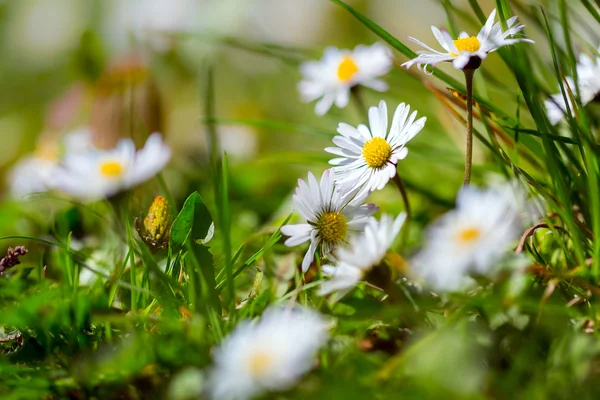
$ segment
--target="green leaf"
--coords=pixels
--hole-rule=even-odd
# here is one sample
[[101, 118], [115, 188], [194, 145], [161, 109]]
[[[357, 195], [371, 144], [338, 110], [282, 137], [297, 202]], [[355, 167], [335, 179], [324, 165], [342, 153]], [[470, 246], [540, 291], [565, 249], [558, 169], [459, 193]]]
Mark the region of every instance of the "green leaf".
[[171, 230], [171, 234], [170, 245], [173, 251], [176, 252], [182, 249], [188, 239], [195, 241], [204, 239], [207, 235], [210, 227], [213, 221], [209, 211], [205, 205], [201, 197], [198, 192], [194, 192], [188, 197], [183, 206], [181, 211], [174, 220]]
[[198, 268], [202, 276], [201, 292], [205, 294], [213, 309], [220, 315], [221, 313], [221, 303], [216, 289], [215, 276], [215, 268], [213, 256], [210, 252], [207, 246], [196, 244], [190, 244], [194, 256], [193, 260], [198, 263]]

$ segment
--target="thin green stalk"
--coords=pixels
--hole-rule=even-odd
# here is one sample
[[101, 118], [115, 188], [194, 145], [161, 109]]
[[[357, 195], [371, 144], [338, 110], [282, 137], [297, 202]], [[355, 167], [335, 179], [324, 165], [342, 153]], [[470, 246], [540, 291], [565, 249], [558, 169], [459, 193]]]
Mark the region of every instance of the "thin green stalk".
[[405, 206], [405, 210], [407, 217], [402, 227], [402, 233], [400, 247], [402, 250], [407, 245], [409, 237], [410, 225], [412, 218], [412, 212], [409, 201], [408, 195], [405, 187], [397, 171], [393, 179], [393, 180], [400, 192]]
[[[405, 210], [407, 214], [408, 219], [412, 218], [411, 217], [411, 210], [409, 202], [407, 193], [404, 185], [398, 173], [396, 173], [393, 180], [400, 192], [405, 206]], [[368, 120], [368, 109], [363, 101], [359, 87], [355, 87], [351, 89], [351, 94], [354, 101], [361, 113], [364, 113]]]
[[396, 173], [393, 179], [394, 182], [399, 190], [403, 200], [405, 206], [405, 210], [407, 214], [407, 218], [411, 220], [412, 213], [411, 209], [407, 192], [405, 187], [398, 173]]
[[464, 71], [466, 84], [467, 110], [467, 114], [466, 129], [467, 127], [465, 168], [464, 183], [466, 185], [470, 184], [472, 163], [473, 139], [473, 78], [475, 71], [474, 69], [465, 69]]
[[368, 108], [364, 102], [360, 86], [353, 86], [350, 91], [352, 99], [353, 99], [355, 104], [358, 111], [359, 117], [366, 116], [366, 117], [368, 121]]
[[235, 304], [235, 294], [233, 276], [233, 264], [231, 250], [231, 242], [230, 231], [231, 227], [229, 201], [229, 166], [227, 154], [224, 152], [222, 160], [221, 200], [221, 206], [219, 207], [221, 228], [223, 239], [223, 250], [225, 263], [224, 267], [226, 272], [227, 287], [227, 291], [229, 303], [229, 311], [230, 315], [234, 316], [236, 311]]

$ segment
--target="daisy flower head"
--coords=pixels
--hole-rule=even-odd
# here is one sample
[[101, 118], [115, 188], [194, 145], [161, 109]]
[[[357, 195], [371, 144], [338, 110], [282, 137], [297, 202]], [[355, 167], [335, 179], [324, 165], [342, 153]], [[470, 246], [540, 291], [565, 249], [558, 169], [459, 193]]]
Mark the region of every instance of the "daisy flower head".
[[[600, 94], [600, 56], [593, 59], [586, 54], [580, 54], [576, 68], [578, 81], [578, 85], [581, 103], [585, 106], [596, 99]], [[567, 108], [563, 95], [560, 93], [551, 96], [551, 98], [545, 101], [546, 113], [552, 125], [556, 125], [564, 118]], [[571, 100], [571, 95], [576, 96], [576, 86], [573, 77], [566, 77], [567, 87], [565, 87], [566, 91], [567, 103], [570, 110], [573, 110], [574, 106]]]
[[35, 151], [18, 161], [9, 173], [8, 179], [11, 195], [15, 198], [21, 198], [30, 194], [44, 192], [52, 189], [56, 171], [58, 170], [62, 155], [65, 153], [74, 153], [82, 151], [91, 147], [91, 131], [86, 127], [81, 127], [66, 134], [61, 138], [45, 138], [39, 142]]
[[310, 241], [309, 248], [302, 262], [302, 269], [305, 273], [314, 259], [315, 250], [320, 249], [321, 255], [327, 255], [334, 249], [345, 243], [350, 231], [360, 231], [367, 222], [370, 215], [377, 211], [377, 207], [372, 204], [362, 204], [366, 198], [366, 195], [357, 195], [355, 191], [347, 191], [335, 184], [332, 170], [326, 170], [323, 174], [319, 184], [312, 173], [308, 173], [308, 182], [300, 179], [293, 198], [294, 205], [298, 211], [307, 222], [303, 224], [285, 225], [280, 229], [283, 234], [289, 236], [285, 244], [291, 247]]
[[454, 67], [459, 70], [470, 69], [477, 69], [489, 53], [497, 50], [502, 47], [520, 42], [534, 43], [531, 39], [513, 36], [523, 30], [525, 26], [517, 22], [517, 17], [513, 16], [506, 21], [507, 30], [503, 32], [500, 22], [495, 22], [496, 10], [494, 9], [477, 36], [471, 36], [465, 32], [461, 33], [457, 39], [453, 39], [447, 31], [443, 31], [434, 26], [431, 27], [433, 34], [444, 50], [438, 51], [413, 37], [408, 38], [425, 49], [417, 52], [417, 57], [402, 64], [408, 69], [415, 64], [426, 73], [428, 65], [434, 66], [440, 62], [452, 62]]
[[136, 186], [150, 179], [162, 170], [170, 160], [171, 154], [170, 148], [164, 143], [160, 134], [155, 133], [150, 136], [142, 149], [136, 152], [134, 142], [130, 139], [121, 139], [116, 147], [108, 150], [96, 149], [84, 153], [66, 154], [60, 169], [56, 172], [55, 181], [55, 188], [83, 201], [92, 201], [106, 198]]
[[302, 98], [306, 103], [319, 99], [315, 107], [316, 114], [324, 116], [334, 103], [338, 108], [345, 108], [349, 101], [350, 89], [357, 85], [365, 86], [382, 93], [388, 89], [388, 85], [379, 78], [389, 72], [392, 66], [392, 53], [388, 47], [380, 43], [376, 43], [371, 46], [358, 45], [354, 50], [341, 50], [334, 47], [327, 47], [321, 60], [307, 62], [301, 65], [301, 72], [304, 78], [299, 84], [298, 88]]
[[381, 101], [378, 107], [371, 107], [368, 112], [370, 128], [361, 124], [355, 128], [345, 123], [339, 123], [337, 131], [340, 135], [333, 138], [333, 142], [338, 147], [327, 147], [326, 151], [340, 157], [330, 160], [336, 181], [340, 186], [361, 187], [360, 194], [382, 189], [395, 174], [398, 161], [403, 159], [408, 155], [407, 143], [423, 129], [427, 117], [422, 117], [417, 120], [417, 111], [410, 112], [410, 106], [402, 102], [395, 110], [390, 129], [388, 132], [388, 113], [385, 101]]
[[326, 342], [328, 337], [326, 320], [314, 310], [303, 308], [269, 308], [257, 322], [241, 321], [236, 328], [215, 350], [213, 355], [214, 365], [209, 376], [209, 390], [212, 398], [222, 400], [239, 400], [250, 399], [268, 391], [275, 391], [288, 389], [313, 367], [316, 353]]
[[325, 295], [336, 291], [343, 295], [352, 289], [363, 279], [364, 275], [374, 267], [380, 264], [399, 232], [406, 218], [406, 213], [401, 213], [395, 219], [388, 215], [383, 215], [379, 221], [370, 216], [363, 232], [352, 238], [348, 247], [338, 249], [335, 254], [336, 265], [323, 265], [323, 272], [331, 278], [320, 285], [319, 295]]
[[503, 256], [509, 247], [519, 236], [523, 227], [521, 211], [525, 202], [524, 193], [515, 189], [513, 185], [505, 185], [500, 187], [484, 190], [469, 186], [463, 187], [457, 197], [456, 209], [447, 213], [429, 228], [426, 244], [413, 261], [414, 273], [425, 280], [432, 287], [439, 290], [455, 290], [464, 285], [470, 273], [485, 275], [493, 273], [497, 263]]

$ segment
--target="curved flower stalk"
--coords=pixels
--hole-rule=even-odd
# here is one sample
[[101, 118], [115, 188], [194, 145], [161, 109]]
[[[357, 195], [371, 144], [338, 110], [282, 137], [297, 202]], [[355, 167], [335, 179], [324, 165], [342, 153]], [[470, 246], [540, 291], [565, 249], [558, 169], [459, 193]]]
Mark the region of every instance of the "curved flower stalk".
[[289, 389], [305, 374], [312, 369], [317, 351], [324, 345], [328, 337], [326, 320], [314, 310], [303, 308], [271, 308], [266, 311], [258, 322], [242, 321], [230, 335], [214, 350], [214, 366], [210, 374], [209, 387], [211, 398], [222, 400], [241, 400], [253, 398], [265, 392]]
[[381, 190], [397, 173], [397, 163], [408, 155], [407, 143], [423, 129], [426, 121], [426, 117], [417, 118], [417, 111], [410, 112], [410, 106], [402, 102], [395, 110], [390, 129], [388, 133], [388, 115], [386, 102], [381, 101], [378, 107], [371, 107], [368, 114], [370, 127], [361, 124], [355, 128], [345, 123], [339, 123], [337, 131], [340, 135], [333, 138], [333, 142], [338, 147], [329, 147], [324, 150], [340, 157], [330, 160], [337, 183], [342, 186], [346, 186], [352, 189], [359, 188], [359, 195], [364, 195], [376, 190]]
[[[580, 98], [582, 105], [585, 106], [597, 98], [600, 93], [600, 57], [592, 58], [586, 54], [580, 54], [576, 69], [577, 74]], [[564, 118], [567, 108], [562, 92], [551, 96], [551, 98], [545, 101], [546, 113], [553, 126], [557, 124]], [[571, 100], [571, 95], [576, 96], [575, 83], [573, 77], [566, 77], [568, 89], [566, 95], [569, 109], [573, 110], [574, 106]]]
[[169, 162], [171, 155], [171, 150], [163, 141], [161, 135], [153, 132], [141, 150], [136, 151], [132, 139], [122, 139], [114, 149], [106, 150], [98, 149], [79, 154], [66, 154], [62, 164], [55, 174], [54, 187], [82, 201], [90, 201], [103, 199], [134, 187], [150, 179], [162, 170]]
[[324, 282], [319, 289], [319, 295], [325, 295], [336, 291], [342, 296], [356, 286], [370, 270], [380, 264], [401, 229], [406, 217], [406, 213], [402, 213], [395, 218], [384, 214], [378, 222], [373, 216], [368, 221], [363, 232], [352, 238], [348, 247], [341, 248], [335, 252], [335, 265], [323, 265], [323, 272], [331, 278]]
[[496, 188], [483, 190], [470, 186], [462, 188], [457, 197], [456, 209], [447, 213], [429, 228], [426, 244], [413, 260], [414, 273], [423, 279], [432, 287], [439, 290], [455, 290], [463, 286], [470, 273], [488, 275], [494, 272], [498, 261], [505, 255], [508, 248], [521, 234], [523, 227], [523, 218], [522, 211], [525, 207], [525, 194], [513, 185], [507, 184]]
[[402, 64], [406, 69], [415, 64], [426, 73], [428, 65], [435, 65], [440, 62], [452, 62], [455, 68], [464, 71], [466, 84], [467, 107], [467, 123], [465, 169], [464, 181], [465, 185], [470, 183], [471, 176], [473, 125], [473, 78], [475, 70], [481, 66], [482, 61], [486, 58], [488, 53], [495, 51], [502, 47], [520, 42], [534, 43], [530, 39], [512, 37], [524, 29], [524, 25], [517, 23], [517, 17], [513, 16], [506, 21], [507, 30], [503, 31], [499, 22], [494, 23], [496, 15], [495, 8], [488, 18], [485, 24], [476, 37], [463, 32], [454, 41], [449, 33], [432, 26], [433, 34], [445, 51], [441, 52], [434, 49], [412, 37], [408, 38], [428, 50], [420, 50], [417, 57]]
[[289, 236], [285, 244], [291, 247], [309, 241], [310, 245], [302, 263], [302, 269], [305, 273], [314, 259], [314, 253], [318, 248], [323, 256], [327, 255], [335, 248], [346, 242], [350, 231], [360, 231], [366, 224], [369, 216], [379, 209], [374, 204], [362, 204], [366, 199], [366, 195], [356, 196], [356, 190], [352, 191], [345, 190], [334, 183], [334, 175], [329, 169], [323, 173], [319, 184], [312, 173], [308, 173], [308, 183], [300, 178], [293, 200], [297, 210], [308, 223], [303, 224], [285, 225], [280, 229], [283, 234]]
[[301, 69], [303, 80], [299, 83], [298, 88], [302, 98], [306, 103], [319, 99], [315, 107], [316, 115], [324, 115], [334, 103], [338, 108], [345, 108], [349, 102], [351, 88], [361, 85], [383, 93], [389, 86], [379, 78], [389, 72], [392, 66], [392, 54], [390, 49], [383, 44], [377, 43], [371, 46], [358, 45], [354, 50], [341, 50], [334, 47], [328, 47], [325, 51], [322, 59], [318, 61], [310, 61], [302, 64]]

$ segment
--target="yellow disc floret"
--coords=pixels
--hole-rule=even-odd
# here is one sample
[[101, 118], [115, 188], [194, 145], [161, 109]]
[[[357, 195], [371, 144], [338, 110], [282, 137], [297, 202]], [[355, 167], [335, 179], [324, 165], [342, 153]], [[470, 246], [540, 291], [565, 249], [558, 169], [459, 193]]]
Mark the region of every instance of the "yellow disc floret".
[[367, 164], [370, 168], [379, 169], [385, 166], [390, 159], [392, 153], [392, 149], [390, 145], [386, 140], [381, 137], [374, 137], [366, 142], [363, 146], [362, 150], [362, 154]]
[[119, 162], [113, 161], [109, 161], [102, 163], [100, 166], [100, 171], [104, 176], [111, 177], [116, 177], [122, 175], [124, 171], [123, 167]]
[[469, 227], [471, 228], [464, 229], [458, 233], [458, 242], [464, 245], [470, 244], [478, 239], [481, 235], [481, 233], [479, 229], [475, 227]]
[[358, 68], [351, 56], [345, 56], [339, 66], [337, 71], [338, 77], [341, 81], [346, 82], [352, 79], [354, 75], [358, 72]]
[[256, 378], [261, 376], [265, 374], [270, 368], [273, 362], [273, 359], [271, 355], [263, 351], [258, 351], [252, 354], [248, 360], [248, 369], [251, 375]]
[[341, 212], [325, 212], [319, 219], [317, 228], [320, 238], [325, 242], [331, 244], [337, 244], [345, 239], [348, 229], [348, 220]]
[[[472, 36], [467, 38], [460, 38], [453, 41], [453, 42], [459, 53], [465, 51], [472, 53], [477, 52], [480, 48], [481, 45], [477, 37]], [[453, 57], [458, 55], [452, 52]]]

